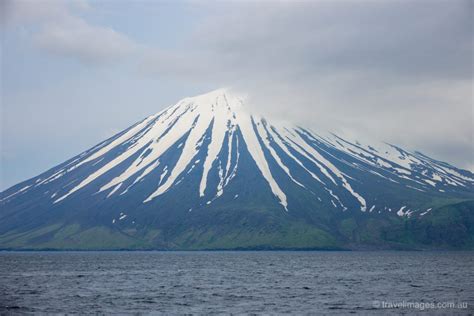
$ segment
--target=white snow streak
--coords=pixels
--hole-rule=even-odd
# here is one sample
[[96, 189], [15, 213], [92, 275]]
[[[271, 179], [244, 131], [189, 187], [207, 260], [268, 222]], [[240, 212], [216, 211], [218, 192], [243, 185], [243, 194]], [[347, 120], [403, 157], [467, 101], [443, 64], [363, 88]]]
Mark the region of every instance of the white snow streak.
[[212, 165], [221, 149], [223, 144], [224, 138], [228, 129], [226, 125], [230, 123], [231, 115], [231, 111], [226, 103], [224, 95], [217, 97], [215, 101], [214, 116], [211, 140], [211, 142], [208, 147], [207, 154], [204, 163], [203, 168], [203, 172], [200, 184], [199, 191], [200, 197], [204, 196], [204, 192], [206, 188], [207, 184], [207, 177]]
[[277, 154], [275, 150], [272, 148], [269, 140], [269, 136], [267, 133], [262, 121], [257, 124], [257, 131], [265, 146], [270, 152], [272, 156], [280, 167], [283, 169], [290, 179], [298, 185], [304, 188], [305, 188], [305, 186], [296, 180], [291, 174], [289, 168], [285, 165]]
[[279, 199], [282, 206], [287, 210], [287, 203], [286, 196], [280, 188], [274, 179], [271, 173], [263, 152], [253, 128], [251, 117], [243, 113], [239, 113], [239, 126], [248, 149], [250, 154], [260, 170], [265, 179], [269, 184], [272, 191]]

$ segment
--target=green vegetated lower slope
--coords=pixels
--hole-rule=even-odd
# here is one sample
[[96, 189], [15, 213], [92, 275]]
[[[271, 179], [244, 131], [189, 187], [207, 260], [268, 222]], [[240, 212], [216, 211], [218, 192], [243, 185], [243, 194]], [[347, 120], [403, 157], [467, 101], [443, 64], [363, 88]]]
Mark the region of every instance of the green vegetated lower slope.
[[197, 220], [188, 220], [172, 225], [167, 225], [166, 229], [144, 225], [132, 228], [118, 225], [105, 225], [93, 226], [76, 223], [55, 223], [36, 229], [9, 232], [0, 236], [0, 248], [4, 249], [111, 250], [125, 249], [130, 250], [175, 250], [242, 249], [409, 249], [474, 249], [474, 199], [438, 206], [424, 216], [415, 216], [411, 218], [392, 216], [381, 216], [350, 212], [317, 223], [296, 218], [288, 214], [275, 214], [271, 212], [239, 211], [223, 211], [215, 210]]

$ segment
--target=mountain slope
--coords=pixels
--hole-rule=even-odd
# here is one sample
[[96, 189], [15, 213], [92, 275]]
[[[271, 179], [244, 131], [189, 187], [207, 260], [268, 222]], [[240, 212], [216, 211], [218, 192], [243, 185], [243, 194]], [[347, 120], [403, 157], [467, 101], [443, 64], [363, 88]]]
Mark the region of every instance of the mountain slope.
[[[111, 249], [126, 248], [169, 249], [246, 248], [356, 248], [363, 244], [387, 247], [401, 243], [410, 247], [437, 246], [422, 239], [384, 238], [407, 222], [425, 222], [444, 206], [474, 200], [474, 176], [471, 172], [459, 169], [416, 152], [412, 153], [390, 144], [375, 144], [365, 145], [330, 134], [321, 134], [303, 127], [272, 123], [247, 111], [243, 99], [225, 90], [217, 90], [207, 94], [182, 100], [176, 104], [139, 122], [120, 133], [43, 174], [14, 186], [0, 194], [0, 248], [44, 248]], [[469, 231], [472, 223], [470, 216], [464, 216], [462, 225]], [[469, 237], [460, 237], [459, 246], [469, 247]], [[470, 212], [473, 203], [465, 202]], [[457, 246], [440, 242], [440, 246]]]

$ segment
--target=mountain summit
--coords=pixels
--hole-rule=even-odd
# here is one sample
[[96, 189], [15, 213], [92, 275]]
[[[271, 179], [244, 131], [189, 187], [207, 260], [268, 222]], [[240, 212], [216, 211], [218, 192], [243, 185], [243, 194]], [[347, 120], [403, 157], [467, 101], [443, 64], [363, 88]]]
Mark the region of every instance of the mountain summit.
[[160, 112], [148, 117], [96, 146], [36, 177], [9, 188], [0, 194], [0, 248], [61, 249], [274, 249], [282, 248], [329, 249], [371, 247], [395, 248], [471, 248], [473, 244], [474, 174], [428, 157], [418, 152], [410, 152], [390, 144], [364, 144], [329, 133], [318, 133], [308, 128], [272, 122], [251, 114], [246, 108], [244, 99], [223, 88], [203, 95], [184, 99]]

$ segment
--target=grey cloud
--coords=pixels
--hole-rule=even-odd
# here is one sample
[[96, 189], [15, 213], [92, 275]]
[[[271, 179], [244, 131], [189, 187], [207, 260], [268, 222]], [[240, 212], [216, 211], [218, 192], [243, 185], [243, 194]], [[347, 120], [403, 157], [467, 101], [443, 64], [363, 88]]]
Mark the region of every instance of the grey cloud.
[[60, 56], [74, 59], [86, 64], [100, 64], [109, 63], [130, 55], [139, 50], [139, 45], [123, 34], [109, 27], [91, 25], [72, 11], [77, 10], [89, 10], [88, 3], [83, 1], [70, 1], [48, 0], [42, 1], [40, 5], [28, 0], [6, 1], [6, 20], [11, 27], [19, 26], [28, 28], [35, 43], [50, 53]]
[[107, 63], [114, 60], [131, 55], [136, 49], [136, 44], [126, 37], [110, 28], [96, 27], [90, 25], [79, 19], [75, 19], [66, 24], [56, 24], [46, 25], [35, 37], [36, 42], [45, 49], [60, 56], [71, 57], [87, 64]]

